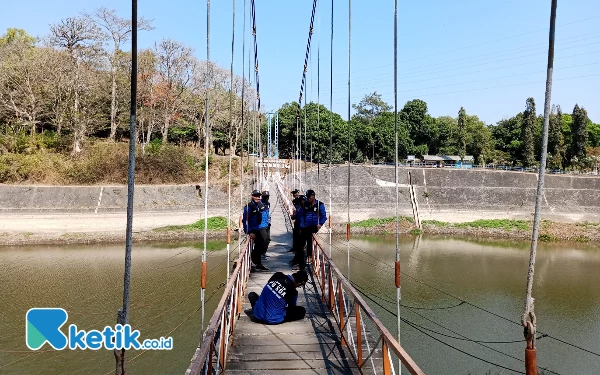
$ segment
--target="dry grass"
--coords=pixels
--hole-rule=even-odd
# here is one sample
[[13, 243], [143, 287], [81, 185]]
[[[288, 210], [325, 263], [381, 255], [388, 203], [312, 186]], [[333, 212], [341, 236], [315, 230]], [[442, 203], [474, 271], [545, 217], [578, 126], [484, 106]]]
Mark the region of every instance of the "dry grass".
[[[15, 184], [80, 185], [111, 184], [127, 184], [129, 144], [123, 143], [98, 142], [88, 145], [80, 155], [75, 156], [42, 148], [29, 153], [9, 153], [0, 154], [0, 183]], [[148, 150], [144, 155], [138, 147], [136, 158], [135, 182], [139, 184], [170, 184], [197, 183], [204, 180], [205, 157], [202, 151], [192, 148], [168, 145]], [[209, 175], [214, 184], [226, 190], [229, 176], [229, 157], [216, 156], [210, 155], [209, 160]], [[233, 158], [232, 180], [239, 179], [239, 158]]]

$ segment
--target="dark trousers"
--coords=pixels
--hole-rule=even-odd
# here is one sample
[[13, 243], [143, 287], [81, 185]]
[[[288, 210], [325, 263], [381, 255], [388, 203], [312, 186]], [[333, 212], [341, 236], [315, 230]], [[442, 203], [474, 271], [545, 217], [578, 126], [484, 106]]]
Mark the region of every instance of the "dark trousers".
[[293, 227], [293, 244], [292, 246], [294, 250], [295, 253], [296, 251], [296, 247], [300, 245], [300, 227], [297, 220], [296, 220]]
[[259, 228], [261, 229], [252, 230], [250, 233], [255, 235], [254, 246], [251, 253], [251, 259], [253, 263], [257, 266], [262, 265], [261, 256], [266, 252], [267, 238], [267, 233], [266, 228]]
[[265, 242], [264, 251], [262, 254], [262, 255], [266, 254], [268, 247], [271, 241], [270, 228], [271, 230], [271, 225], [270, 223], [266, 229], [265, 227], [266, 231], [266, 238]]
[[[312, 234], [317, 232], [317, 226], [311, 226], [309, 227], [301, 228], [298, 237], [299, 237], [299, 241], [293, 262], [296, 264], [298, 264], [300, 269], [305, 269], [306, 265], [306, 258], [312, 258]], [[306, 252], [304, 250], [306, 247]]]
[[[306, 309], [301, 306], [288, 306], [286, 309], [286, 314], [283, 322], [289, 322], [303, 319], [306, 313]], [[259, 299], [259, 295], [253, 291], [248, 294], [248, 298], [251, 304], [253, 309], [255, 304], [258, 299]]]

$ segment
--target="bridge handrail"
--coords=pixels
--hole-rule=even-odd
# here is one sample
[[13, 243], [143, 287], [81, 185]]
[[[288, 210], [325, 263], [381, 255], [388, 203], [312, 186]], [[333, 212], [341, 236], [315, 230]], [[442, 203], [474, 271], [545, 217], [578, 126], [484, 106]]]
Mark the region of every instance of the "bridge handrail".
[[[397, 356], [411, 374], [416, 375], [424, 375], [424, 373], [378, 318], [359, 293], [350, 283], [325, 251], [323, 245], [317, 236], [313, 233], [313, 274], [319, 283], [321, 291], [322, 301], [326, 302], [338, 322], [342, 338], [342, 343], [347, 343], [351, 338], [344, 334], [344, 328], [350, 329], [350, 323], [343, 323], [350, 320], [351, 311], [346, 315], [344, 308], [346, 304], [343, 294], [351, 295], [355, 302], [356, 309], [354, 315], [358, 322], [357, 333], [363, 326], [360, 318], [362, 309], [366, 316], [374, 325], [379, 333], [380, 340], [383, 346], [382, 353], [388, 353], [388, 355], [383, 355], [383, 362], [384, 375], [390, 374], [393, 372], [388, 349]], [[362, 353], [362, 335], [357, 334], [357, 343], [351, 340], [354, 350], [355, 360], [361, 369], [364, 364]], [[289, 198], [289, 190], [279, 182], [277, 186], [286, 205], [291, 211], [292, 204]], [[337, 291], [334, 287], [334, 282], [337, 281]], [[334, 274], [338, 277], [334, 281]], [[336, 297], [338, 302], [335, 306]]]
[[[246, 245], [243, 249], [236, 263], [236, 267], [227, 284], [222, 297], [203, 335], [201, 345], [196, 351], [186, 372], [186, 375], [213, 374], [218, 374], [220, 370], [225, 368], [229, 342], [238, 316], [241, 312], [244, 299], [247, 282], [250, 272], [251, 263], [250, 258], [250, 250], [252, 247], [252, 240], [248, 238]], [[213, 368], [213, 359], [216, 359], [215, 364], [217, 368]], [[218, 351], [214, 350], [218, 347]]]
[[[375, 326], [379, 334], [379, 339], [382, 343], [383, 363], [384, 374], [392, 374], [390, 351], [396, 355], [412, 375], [424, 375], [424, 373], [378, 318], [359, 293], [350, 283], [325, 252], [324, 247], [319, 238], [313, 233], [313, 273], [317, 279], [320, 288], [323, 302], [328, 301], [327, 305], [337, 319], [342, 337], [342, 345], [350, 340], [354, 348], [355, 360], [360, 368], [367, 362], [363, 358], [362, 351], [361, 322], [362, 312]], [[354, 316], [356, 321], [357, 342], [355, 344], [351, 331], [349, 319], [352, 314], [351, 309], [347, 309], [344, 293], [353, 297], [355, 308]], [[344, 334], [345, 327], [350, 334]], [[337, 288], [333, 287], [337, 280]]]

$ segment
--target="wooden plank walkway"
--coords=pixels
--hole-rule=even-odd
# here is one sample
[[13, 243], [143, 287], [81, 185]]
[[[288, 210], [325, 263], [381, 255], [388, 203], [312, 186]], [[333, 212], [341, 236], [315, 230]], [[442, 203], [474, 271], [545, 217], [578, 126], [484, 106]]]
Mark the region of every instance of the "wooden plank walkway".
[[[229, 352], [225, 373], [266, 374], [303, 375], [308, 374], [361, 374], [346, 347], [341, 345], [339, 332], [336, 321], [326, 305], [321, 300], [321, 296], [311, 275], [309, 281], [304, 288], [299, 288], [298, 304], [307, 308], [307, 314], [303, 320], [276, 325], [264, 325], [250, 321], [251, 307], [248, 301], [243, 306], [244, 310], [236, 324], [232, 343]], [[288, 275], [293, 272], [288, 264], [294, 255], [287, 252], [292, 245], [292, 233], [287, 230], [281, 201], [277, 200], [276, 186], [271, 185], [271, 209], [272, 215], [271, 242], [267, 253], [270, 257], [262, 263], [271, 271], [251, 273], [246, 294], [252, 291], [260, 294], [268, 279], [278, 270]]]

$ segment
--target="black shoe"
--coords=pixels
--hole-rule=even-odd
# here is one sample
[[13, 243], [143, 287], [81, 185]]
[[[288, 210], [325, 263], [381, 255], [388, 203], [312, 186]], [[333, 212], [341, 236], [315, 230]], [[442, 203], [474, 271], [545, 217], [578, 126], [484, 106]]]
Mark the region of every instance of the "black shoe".
[[257, 265], [255, 269], [258, 271], [269, 271], [269, 268], [268, 268], [263, 265], [259, 265], [258, 267]]

